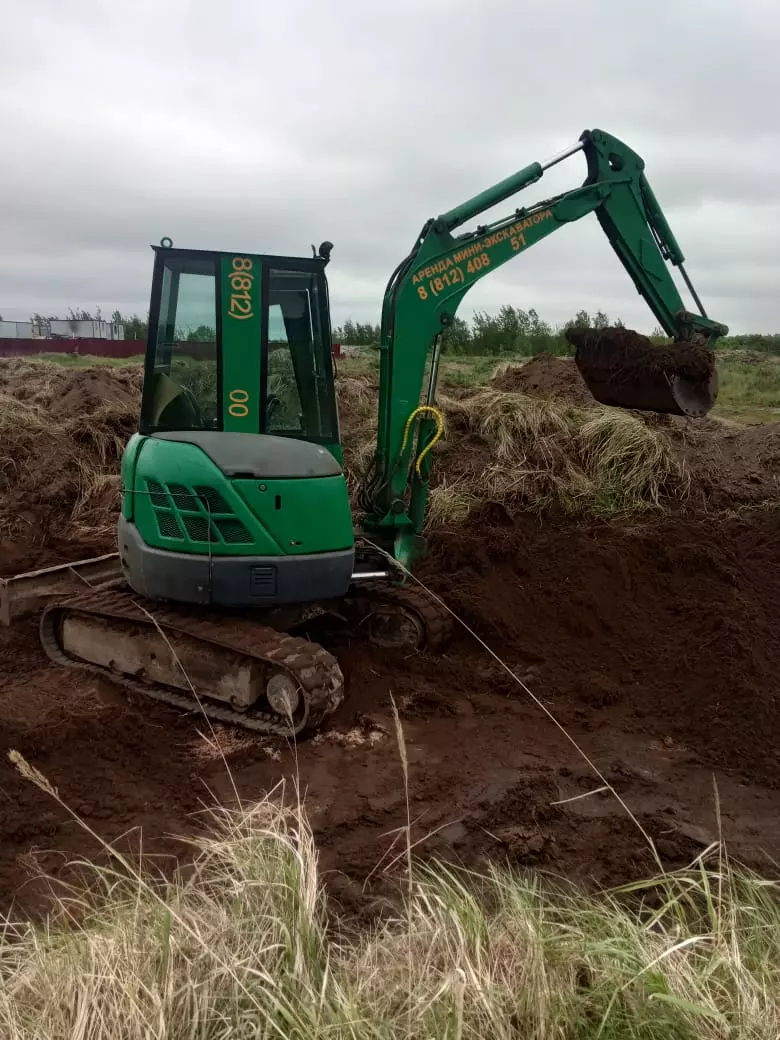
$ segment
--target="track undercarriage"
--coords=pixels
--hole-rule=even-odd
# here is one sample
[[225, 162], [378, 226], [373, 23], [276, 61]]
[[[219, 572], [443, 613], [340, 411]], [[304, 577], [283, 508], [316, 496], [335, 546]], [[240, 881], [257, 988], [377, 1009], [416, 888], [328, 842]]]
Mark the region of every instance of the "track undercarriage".
[[373, 645], [404, 650], [440, 649], [451, 636], [451, 616], [419, 587], [372, 583], [353, 588], [343, 600], [295, 608], [234, 614], [143, 600], [120, 577], [74, 595], [54, 596], [45, 606], [40, 624], [41, 642], [47, 654], [56, 664], [74, 667], [106, 679], [125, 690], [186, 710], [202, 713], [216, 720], [273, 736], [296, 736], [317, 728], [344, 700], [344, 677], [336, 657], [320, 645], [288, 630], [319, 614], [331, 614], [363, 634]]

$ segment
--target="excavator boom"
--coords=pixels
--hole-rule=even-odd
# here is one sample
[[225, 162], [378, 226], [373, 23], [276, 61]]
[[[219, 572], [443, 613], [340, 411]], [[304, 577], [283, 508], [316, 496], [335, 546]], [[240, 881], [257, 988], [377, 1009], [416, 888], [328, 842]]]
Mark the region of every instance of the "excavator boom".
[[[366, 530], [382, 540], [408, 565], [421, 548], [420, 535], [425, 514], [430, 457], [426, 450], [437, 433], [435, 390], [442, 337], [468, 290], [479, 280], [561, 228], [594, 213], [617, 256], [663, 329], [679, 345], [650, 354], [638, 348], [638, 338], [580, 336], [575, 344], [577, 364], [597, 400], [625, 407], [691, 415], [705, 415], [714, 402], [717, 386], [711, 347], [729, 329], [707, 317], [684, 268], [684, 257], [644, 173], [644, 160], [622, 142], [601, 130], [584, 131], [576, 145], [545, 163], [534, 163], [425, 224], [409, 254], [393, 273], [386, 288], [382, 309], [379, 420], [375, 458], [361, 494]], [[456, 235], [457, 230], [465, 223], [540, 180], [546, 170], [582, 150], [588, 171], [582, 186], [514, 210], [509, 216]], [[679, 269], [700, 312], [688, 311], [671, 275], [670, 265]], [[430, 374], [424, 402], [420, 400], [426, 365], [430, 359]], [[410, 437], [411, 416], [417, 435]]]

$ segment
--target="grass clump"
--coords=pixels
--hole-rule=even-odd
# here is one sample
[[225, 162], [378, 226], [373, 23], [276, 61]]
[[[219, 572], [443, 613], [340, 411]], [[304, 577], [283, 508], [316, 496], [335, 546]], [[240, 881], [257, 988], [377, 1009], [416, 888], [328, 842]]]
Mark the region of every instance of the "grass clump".
[[0, 1033], [8, 1040], [137, 1040], [197, 1037], [206, 1040], [257, 1038], [505, 1038], [528, 1037], [691, 1038], [776, 1037], [780, 1029], [780, 905], [776, 886], [730, 868], [723, 857], [712, 871], [703, 865], [610, 894], [587, 895], [578, 889], [495, 868], [477, 877], [437, 863], [416, 867], [398, 908], [370, 930], [349, 930], [330, 917], [312, 836], [303, 811], [270, 798], [242, 811], [213, 810], [207, 836], [192, 840], [196, 856], [190, 871], [164, 883], [116, 857], [112, 869], [89, 866], [93, 881], [89, 893], [63, 895], [46, 927], [8, 923], [0, 938]]
[[471, 474], [475, 496], [544, 511], [552, 509], [579, 515], [619, 515], [657, 509], [674, 498], [684, 500], [691, 489], [687, 467], [664, 432], [652, 427], [631, 413], [598, 406], [586, 409], [563, 402], [488, 388], [449, 404], [448, 413], [456, 429], [479, 437], [488, 453], [481, 466]]
[[[691, 480], [685, 463], [665, 431], [628, 412], [596, 405], [586, 408], [563, 399], [543, 398], [490, 386], [473, 389], [454, 397], [441, 394], [438, 401], [445, 417], [446, 437], [435, 449], [427, 528], [464, 521], [474, 505], [486, 500], [542, 512], [555, 511], [581, 516], [617, 516], [660, 509], [674, 500], [683, 501], [689, 496]], [[365, 375], [342, 375], [337, 384], [344, 439], [345, 470], [353, 499], [375, 450], [377, 388]]]
[[577, 455], [583, 471], [592, 481], [596, 499], [603, 508], [638, 511], [661, 506], [663, 497], [686, 498], [690, 490], [690, 476], [684, 463], [675, 455], [670, 441], [662, 432], [649, 426], [634, 415], [614, 409], [602, 409], [582, 424], [577, 433]]

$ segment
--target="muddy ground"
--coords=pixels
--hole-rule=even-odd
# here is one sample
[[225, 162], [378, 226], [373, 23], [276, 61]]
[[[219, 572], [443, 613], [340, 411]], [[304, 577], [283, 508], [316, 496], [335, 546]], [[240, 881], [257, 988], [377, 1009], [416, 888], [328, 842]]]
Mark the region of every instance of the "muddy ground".
[[[293, 750], [236, 730], [217, 729], [218, 749], [202, 720], [138, 700], [48, 663], [38, 648], [34, 619], [0, 632], [0, 745], [19, 750], [55, 785], [68, 805], [105, 839], [142, 845], [162, 863], [182, 850], [174, 836], [196, 832], [210, 799], [256, 798], [284, 777], [300, 776], [331, 892], [348, 912], [366, 912], [391, 883], [405, 811], [403, 776], [390, 713], [393, 697], [403, 721], [414, 834], [420, 849], [475, 864], [488, 856], [601, 884], [625, 881], [654, 868], [642, 833], [608, 792], [571, 800], [602, 785], [572, 744], [516, 682], [464, 629], [443, 656], [414, 655], [401, 661], [325, 624], [309, 632], [340, 656], [348, 683], [346, 701], [322, 733]], [[462, 525], [437, 532], [421, 575], [529, 687], [620, 793], [669, 866], [682, 865], [718, 837], [717, 800], [723, 835], [734, 857], [771, 873], [780, 855], [780, 757], [777, 752], [780, 588], [780, 519], [767, 496], [751, 505], [750, 488], [774, 486], [775, 430], [755, 428], [755, 451], [740, 445], [729, 478], [748, 488], [738, 506], [634, 523], [546, 520], [489, 506]], [[52, 799], [18, 776], [5, 758], [0, 763], [0, 906], [37, 913], [46, 905], [47, 885], [35, 876], [40, 871], [69, 880], [68, 857], [98, 855], [97, 845]]]

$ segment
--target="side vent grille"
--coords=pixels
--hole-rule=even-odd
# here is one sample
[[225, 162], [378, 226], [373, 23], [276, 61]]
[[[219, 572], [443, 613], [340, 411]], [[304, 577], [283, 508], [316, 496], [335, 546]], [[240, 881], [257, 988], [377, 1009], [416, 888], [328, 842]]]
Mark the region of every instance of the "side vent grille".
[[[236, 516], [221, 493], [214, 488], [207, 486], [189, 487], [180, 483], [168, 483], [164, 485], [154, 480], [147, 480], [146, 484], [154, 511], [160, 535], [165, 538], [183, 541], [186, 536], [189, 541], [205, 545], [250, 545], [253, 540], [249, 530]], [[275, 587], [275, 571], [273, 581]]]
[[222, 496], [216, 489], [206, 486], [198, 486], [193, 489], [205, 508], [210, 509], [211, 513], [220, 513], [231, 514], [232, 512]]
[[249, 543], [251, 540], [251, 536], [242, 522], [236, 519], [224, 518], [216, 518], [214, 523], [223, 539], [228, 544], [236, 544]]
[[169, 503], [163, 486], [156, 481], [148, 480], [147, 485], [153, 505], [157, 507], [167, 507]]
[[212, 534], [209, 533], [209, 524], [207, 519], [201, 516], [193, 515], [184, 515], [182, 518], [189, 538], [194, 541], [213, 542], [217, 540], [211, 527]]
[[174, 506], [177, 510], [184, 511], [198, 511], [198, 500], [192, 492], [186, 487], [180, 484], [169, 483], [167, 486], [168, 490], [172, 497]]
[[256, 566], [251, 569], [250, 582], [251, 594], [254, 596], [275, 596], [277, 591], [276, 582], [276, 566]]
[[159, 530], [161, 536], [180, 540], [184, 538], [178, 522], [175, 516], [171, 511], [160, 509], [156, 511], [156, 517]]

